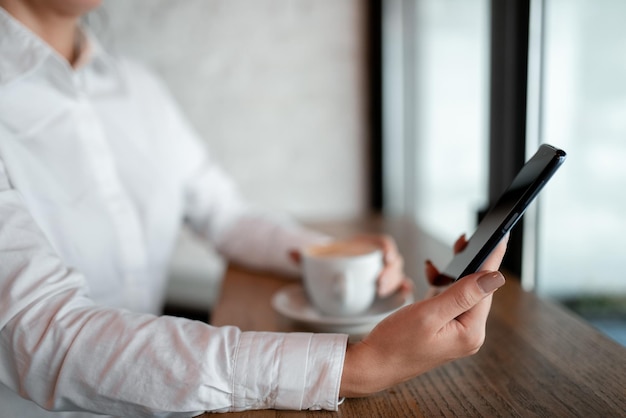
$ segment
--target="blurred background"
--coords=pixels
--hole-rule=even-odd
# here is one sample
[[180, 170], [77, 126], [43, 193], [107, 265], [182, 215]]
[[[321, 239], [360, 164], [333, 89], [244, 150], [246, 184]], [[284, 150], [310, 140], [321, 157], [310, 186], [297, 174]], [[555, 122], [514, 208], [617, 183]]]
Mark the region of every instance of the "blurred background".
[[[339, 0], [108, 0], [89, 20], [90, 27], [113, 52], [141, 60], [164, 79], [186, 114], [219, 161], [238, 182], [244, 194], [261, 205], [289, 213], [304, 222], [356, 218], [372, 212], [410, 217], [442, 242], [451, 243], [462, 232], [472, 233], [480, 213], [486, 210], [540, 143], [549, 143], [567, 151], [568, 159], [514, 232], [507, 268], [520, 277], [525, 288], [562, 303], [626, 345], [626, 250], [621, 242], [626, 233], [626, 30], [626, 2], [619, 0]], [[210, 309], [217, 296], [224, 263], [184, 231], [171, 270], [170, 303], [201, 311]]]

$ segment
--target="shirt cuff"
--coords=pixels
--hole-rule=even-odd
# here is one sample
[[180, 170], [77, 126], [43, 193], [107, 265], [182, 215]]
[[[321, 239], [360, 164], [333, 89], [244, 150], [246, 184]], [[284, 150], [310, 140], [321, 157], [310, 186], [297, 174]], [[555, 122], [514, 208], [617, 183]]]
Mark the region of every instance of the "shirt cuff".
[[348, 336], [341, 334], [277, 333], [245, 332], [241, 336], [235, 358], [233, 381], [233, 410], [238, 411], [250, 409], [287, 409], [292, 410], [313, 409], [338, 410], [338, 397]]

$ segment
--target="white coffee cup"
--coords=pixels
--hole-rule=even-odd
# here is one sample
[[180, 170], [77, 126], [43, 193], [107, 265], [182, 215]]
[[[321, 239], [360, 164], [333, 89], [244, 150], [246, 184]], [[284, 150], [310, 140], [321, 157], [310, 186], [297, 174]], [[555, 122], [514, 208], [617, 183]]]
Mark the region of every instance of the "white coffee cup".
[[353, 316], [364, 312], [371, 306], [376, 297], [377, 279], [383, 267], [383, 254], [381, 249], [374, 245], [367, 243], [343, 241], [335, 241], [330, 243], [310, 246], [302, 249], [302, 269], [304, 285], [308, 296], [313, 306], [323, 314], [333, 316]]

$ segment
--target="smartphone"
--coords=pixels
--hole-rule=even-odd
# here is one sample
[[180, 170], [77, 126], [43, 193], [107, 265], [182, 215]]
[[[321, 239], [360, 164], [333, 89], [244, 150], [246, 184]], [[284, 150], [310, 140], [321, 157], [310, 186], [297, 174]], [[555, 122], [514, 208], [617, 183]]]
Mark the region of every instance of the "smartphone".
[[485, 260], [501, 240], [520, 219], [529, 205], [552, 176], [565, 160], [567, 154], [562, 150], [547, 144], [542, 144], [537, 151], [523, 166], [508, 187], [484, 217], [462, 251], [456, 254], [437, 280], [443, 283], [457, 280], [462, 277], [478, 271]]

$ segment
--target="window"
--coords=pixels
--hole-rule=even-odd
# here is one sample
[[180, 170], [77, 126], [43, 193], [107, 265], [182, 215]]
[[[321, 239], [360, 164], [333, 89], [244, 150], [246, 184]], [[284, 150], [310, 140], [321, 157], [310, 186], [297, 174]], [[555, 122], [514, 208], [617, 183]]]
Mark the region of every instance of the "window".
[[624, 272], [626, 225], [626, 54], [626, 29], [623, 18], [626, 14], [626, 2], [619, 0], [546, 0], [543, 9], [543, 76], [541, 98], [538, 109], [541, 121], [540, 135], [542, 141], [557, 145], [568, 151], [568, 159], [542, 198], [539, 214], [536, 290], [540, 294], [562, 300], [626, 344], [626, 276]]
[[384, 199], [386, 212], [410, 214], [423, 228], [451, 244], [462, 232], [471, 233], [475, 227], [477, 211], [484, 207], [486, 193], [488, 118], [489, 17], [487, 0], [455, 1], [428, 0], [414, 1], [385, 1], [383, 9], [384, 107]]
[[409, 215], [433, 235], [450, 244], [462, 231], [471, 233], [475, 227], [476, 214], [503, 190], [497, 190], [543, 142], [565, 149], [568, 159], [514, 232], [524, 238], [514, 251], [521, 263], [513, 262], [521, 271], [523, 285], [542, 295], [562, 302], [626, 345], [626, 279], [622, 270], [626, 256], [622, 242], [626, 234], [626, 28], [622, 19], [626, 14], [626, 2], [619, 0], [514, 0], [510, 1], [382, 0], [383, 111], [383, 193], [385, 213]]

